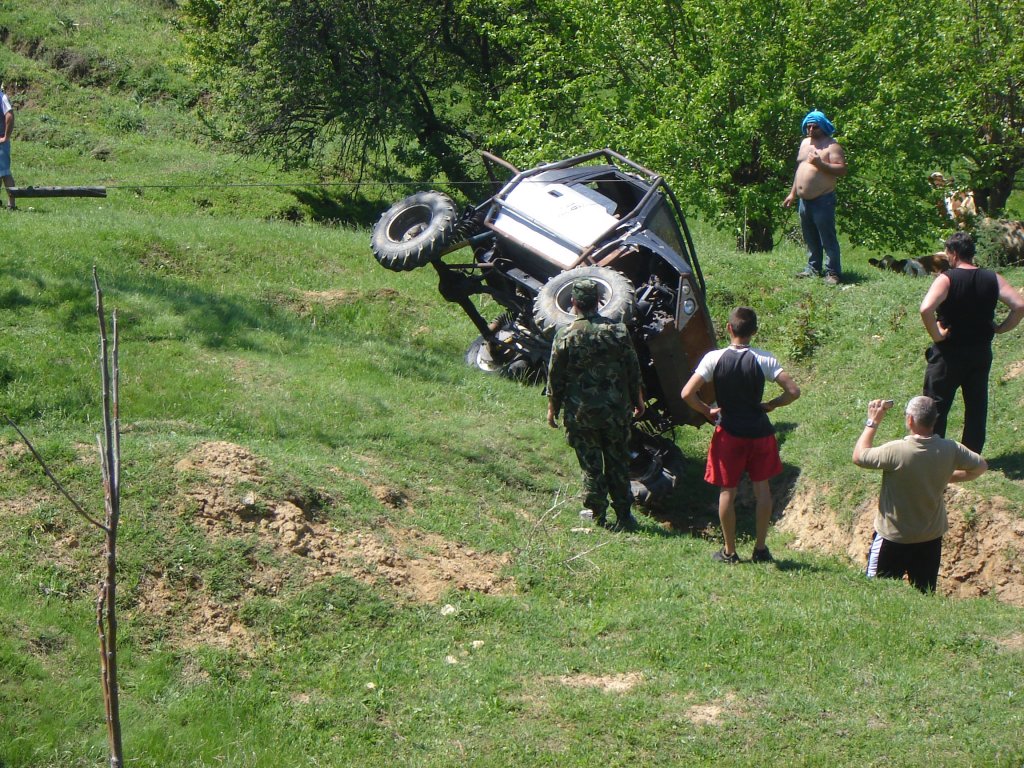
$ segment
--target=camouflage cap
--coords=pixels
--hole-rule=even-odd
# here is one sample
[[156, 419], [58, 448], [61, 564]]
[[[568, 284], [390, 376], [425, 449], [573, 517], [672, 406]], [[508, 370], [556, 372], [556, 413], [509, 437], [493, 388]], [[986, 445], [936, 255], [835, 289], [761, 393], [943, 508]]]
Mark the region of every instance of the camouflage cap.
[[579, 303], [585, 306], [592, 306], [596, 305], [599, 299], [600, 293], [598, 284], [594, 280], [587, 278], [577, 280], [573, 283], [572, 292], [573, 298]]

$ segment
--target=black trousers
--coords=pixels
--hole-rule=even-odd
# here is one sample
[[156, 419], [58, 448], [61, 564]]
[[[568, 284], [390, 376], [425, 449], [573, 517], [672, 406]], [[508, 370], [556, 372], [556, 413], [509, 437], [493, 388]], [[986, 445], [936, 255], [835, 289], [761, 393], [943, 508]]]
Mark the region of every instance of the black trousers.
[[988, 381], [993, 357], [990, 342], [981, 342], [974, 346], [950, 346], [945, 343], [931, 345], [926, 352], [927, 365], [924, 379], [923, 394], [935, 400], [939, 414], [934, 430], [937, 435], [945, 437], [947, 418], [957, 390], [961, 392], [964, 404], [964, 422], [961, 443], [974, 452], [981, 454], [986, 438], [988, 395]]
[[934, 592], [937, 585], [937, 578], [941, 560], [942, 537], [922, 543], [907, 544], [897, 543], [884, 539], [875, 532], [870, 547], [866, 576], [871, 577], [901, 579], [906, 575], [910, 583], [921, 592]]

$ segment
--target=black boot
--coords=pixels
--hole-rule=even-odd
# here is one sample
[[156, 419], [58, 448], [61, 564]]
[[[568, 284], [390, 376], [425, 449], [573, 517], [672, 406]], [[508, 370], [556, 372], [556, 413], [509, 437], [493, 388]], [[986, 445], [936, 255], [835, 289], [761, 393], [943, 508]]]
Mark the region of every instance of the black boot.
[[635, 532], [640, 528], [639, 523], [629, 510], [623, 513], [616, 512], [617, 521], [613, 529], [617, 531]]

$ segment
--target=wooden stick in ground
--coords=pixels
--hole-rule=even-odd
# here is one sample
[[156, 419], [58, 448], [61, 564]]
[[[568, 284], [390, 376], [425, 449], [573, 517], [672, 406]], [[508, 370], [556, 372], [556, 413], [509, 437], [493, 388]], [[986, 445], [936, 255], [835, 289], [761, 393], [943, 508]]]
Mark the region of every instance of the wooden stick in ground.
[[[113, 320], [113, 351], [109, 349], [102, 293], [94, 266], [93, 275], [100, 335], [100, 359], [104, 430], [100, 448], [106, 518], [104, 551], [106, 563], [106, 577], [101, 587], [98, 617], [100, 628], [101, 672], [106, 709], [111, 768], [120, 768], [123, 764], [123, 751], [119, 711], [117, 651], [116, 582], [116, 552], [120, 494], [120, 451], [118, 407], [119, 399], [116, 387], [119, 381], [118, 366], [118, 340], [116, 314]], [[111, 375], [111, 360], [116, 371]]]
[[17, 199], [26, 198], [78, 197], [86, 197], [101, 198], [107, 196], [107, 191], [105, 187], [69, 186], [48, 186], [42, 187], [29, 186], [27, 187], [14, 187], [9, 189], [10, 193]]
[[93, 276], [100, 333], [100, 360], [103, 408], [103, 436], [97, 436], [104, 492], [105, 521], [102, 523], [85, 511], [56, 478], [31, 442], [18, 426], [3, 413], [3, 419], [16, 431], [51, 481], [84, 519], [104, 532], [105, 577], [101, 583], [97, 599], [96, 618], [101, 660], [101, 680], [107, 724], [111, 768], [120, 768], [124, 765], [119, 706], [117, 661], [116, 568], [117, 531], [120, 513], [120, 482], [121, 478], [119, 416], [119, 342], [116, 312], [113, 316], [113, 348], [109, 349], [101, 292], [95, 267]]
[[[101, 685], [105, 710], [105, 720], [109, 725], [113, 720], [111, 708], [111, 702], [107, 656], [108, 645], [105, 630], [105, 591], [101, 582], [96, 608], [96, 619], [101, 662]], [[108, 741], [109, 739], [109, 726], [108, 728]]]

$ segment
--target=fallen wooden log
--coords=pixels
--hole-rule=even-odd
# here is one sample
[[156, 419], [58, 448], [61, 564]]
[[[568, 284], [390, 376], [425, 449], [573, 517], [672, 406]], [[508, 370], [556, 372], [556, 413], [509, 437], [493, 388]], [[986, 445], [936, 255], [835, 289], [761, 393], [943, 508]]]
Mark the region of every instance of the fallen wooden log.
[[41, 187], [29, 186], [27, 187], [11, 187], [8, 191], [15, 199], [22, 198], [69, 197], [106, 197], [106, 187], [89, 187], [59, 186]]

